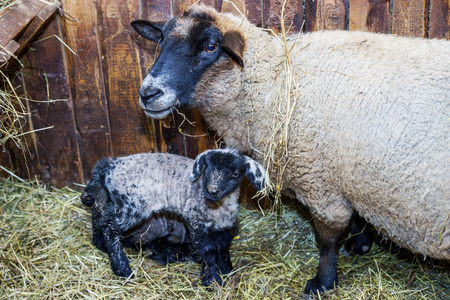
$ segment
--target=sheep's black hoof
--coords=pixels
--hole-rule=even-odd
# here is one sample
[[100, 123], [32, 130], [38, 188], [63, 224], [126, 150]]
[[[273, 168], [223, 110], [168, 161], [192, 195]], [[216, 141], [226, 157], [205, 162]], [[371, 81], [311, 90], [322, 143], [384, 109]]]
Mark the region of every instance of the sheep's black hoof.
[[125, 266], [120, 266], [118, 267], [112, 266], [112, 271], [113, 269], [114, 274], [120, 277], [127, 278], [134, 278], [134, 273], [132, 276], [132, 271], [130, 267], [127, 265]]
[[370, 250], [372, 246], [373, 242], [373, 238], [372, 234], [363, 232], [361, 233], [353, 236], [348, 239], [345, 243], [345, 247], [346, 251], [355, 255], [363, 255], [367, 254]]
[[211, 286], [215, 281], [218, 285], [223, 286], [224, 283], [221, 276], [216, 272], [206, 271], [202, 267], [201, 277], [203, 285], [207, 287]]
[[328, 290], [330, 290], [334, 289], [336, 285], [334, 281], [324, 282], [317, 276], [307, 282], [304, 292], [304, 296], [312, 296], [310, 295], [316, 296]]
[[233, 268], [231, 262], [226, 260], [219, 260], [221, 261], [217, 261], [217, 267], [222, 275], [226, 275], [232, 272], [233, 270]]

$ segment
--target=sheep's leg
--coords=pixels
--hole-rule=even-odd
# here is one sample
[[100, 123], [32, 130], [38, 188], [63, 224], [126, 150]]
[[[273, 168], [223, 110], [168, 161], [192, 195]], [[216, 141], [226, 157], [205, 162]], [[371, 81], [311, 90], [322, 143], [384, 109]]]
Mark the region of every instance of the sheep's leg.
[[336, 229], [330, 228], [330, 226], [316, 219], [314, 221], [316, 234], [316, 238], [320, 248], [320, 259], [317, 273], [315, 277], [307, 282], [305, 289], [305, 294], [309, 295], [311, 293], [315, 294], [332, 289], [338, 284], [337, 271], [338, 243], [341, 236], [345, 231], [344, 228]]
[[223, 230], [225, 231], [213, 232], [212, 238], [217, 248], [216, 265], [220, 273], [224, 275], [231, 273], [233, 269], [230, 256], [229, 249], [233, 237], [229, 230]]
[[220, 285], [222, 285], [222, 279], [218, 271], [216, 264], [216, 258], [217, 250], [214, 243], [209, 236], [209, 232], [208, 228], [203, 227], [199, 227], [197, 223], [196, 227], [189, 226], [190, 235], [194, 249], [196, 249], [199, 254], [202, 258], [202, 263], [201, 276], [202, 282], [205, 286], [209, 286], [215, 281]]
[[370, 250], [374, 240], [373, 234], [370, 230], [370, 226], [365, 219], [360, 216], [355, 212], [352, 217], [351, 233], [351, 237], [345, 242], [345, 249], [350, 253], [358, 255], [364, 255]]
[[132, 271], [130, 267], [129, 262], [123, 250], [123, 247], [120, 242], [120, 235], [117, 230], [108, 226], [104, 231], [104, 236], [103, 234], [105, 244], [110, 261], [112, 270], [117, 276], [126, 277], [130, 277]]
[[92, 210], [92, 220], [93, 238], [93, 242], [96, 247], [102, 251], [106, 253], [108, 252], [105, 243], [103, 235], [102, 227], [99, 223], [99, 221], [102, 217], [100, 212], [94, 207]]

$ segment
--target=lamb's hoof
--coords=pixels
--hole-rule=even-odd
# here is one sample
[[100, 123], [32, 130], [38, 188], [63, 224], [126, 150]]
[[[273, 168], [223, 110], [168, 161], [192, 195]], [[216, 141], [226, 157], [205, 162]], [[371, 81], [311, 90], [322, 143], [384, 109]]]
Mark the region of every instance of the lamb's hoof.
[[345, 243], [345, 249], [350, 253], [361, 256], [367, 254], [370, 250], [372, 246], [373, 242], [373, 238], [372, 234], [364, 232], [362, 232], [358, 234], [350, 237]]
[[134, 274], [132, 274], [132, 271], [130, 267], [128, 266], [121, 268], [112, 268], [115, 275], [120, 276], [118, 277], [129, 278], [134, 278]]
[[208, 290], [212, 290], [213, 288], [213, 284], [216, 283], [220, 286], [223, 286], [224, 283], [220, 275], [216, 273], [213, 275], [208, 275], [202, 276], [202, 282], [205, 287], [208, 287]]
[[317, 276], [307, 282], [303, 295], [306, 298], [304, 299], [308, 299], [312, 296], [317, 296], [328, 290], [331, 290], [335, 288], [335, 282], [327, 283], [321, 282], [320, 277], [319, 279]]

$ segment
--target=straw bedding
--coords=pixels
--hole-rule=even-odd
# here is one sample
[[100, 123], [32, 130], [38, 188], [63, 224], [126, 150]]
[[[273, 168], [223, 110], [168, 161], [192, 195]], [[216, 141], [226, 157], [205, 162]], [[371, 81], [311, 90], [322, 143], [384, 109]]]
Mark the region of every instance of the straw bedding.
[[[113, 275], [106, 255], [95, 248], [91, 242], [90, 212], [79, 202], [79, 193], [67, 188], [59, 190], [32, 183], [0, 179], [0, 299], [47, 298], [67, 299], [80, 298], [113, 299], [117, 298], [166, 299], [282, 299], [300, 299], [306, 280], [314, 275], [317, 265], [317, 250], [307, 211], [296, 202], [283, 204], [278, 213], [270, 213], [267, 209], [242, 208], [240, 216], [240, 235], [232, 242], [231, 255], [236, 272], [229, 278], [226, 286], [209, 291], [199, 283], [200, 265], [194, 263], [172, 264], [163, 266], [145, 257], [145, 253], [127, 250], [133, 270], [138, 270], [135, 279], [122, 280]], [[402, 251], [387, 243], [382, 243], [374, 246], [368, 256], [355, 258], [341, 253], [342, 258], [339, 265], [340, 287], [320, 297], [326, 299], [450, 299], [450, 264], [442, 262], [425, 260], [406, 251]]]

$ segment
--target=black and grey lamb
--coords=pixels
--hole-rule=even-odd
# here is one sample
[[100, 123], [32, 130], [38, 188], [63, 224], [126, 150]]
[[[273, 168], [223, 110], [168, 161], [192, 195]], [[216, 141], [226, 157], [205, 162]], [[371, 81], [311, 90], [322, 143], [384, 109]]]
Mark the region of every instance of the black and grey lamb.
[[158, 261], [172, 262], [176, 255], [202, 263], [201, 275], [203, 284], [207, 286], [215, 282], [222, 284], [221, 275], [229, 274], [232, 270], [229, 249], [237, 224], [239, 204], [238, 202], [241, 180], [246, 175], [254, 187], [259, 190], [264, 185], [265, 171], [261, 165], [248, 157], [240, 154], [235, 149], [218, 149], [206, 151], [198, 155], [195, 160], [175, 155], [158, 153], [137, 154], [119, 158], [102, 159], [94, 168], [91, 181], [85, 189], [81, 197], [83, 204], [92, 207], [93, 242], [101, 250], [108, 253], [113, 271], [117, 276], [128, 277], [133, 275], [128, 260], [123, 251], [123, 246], [141, 246], [155, 250]]

